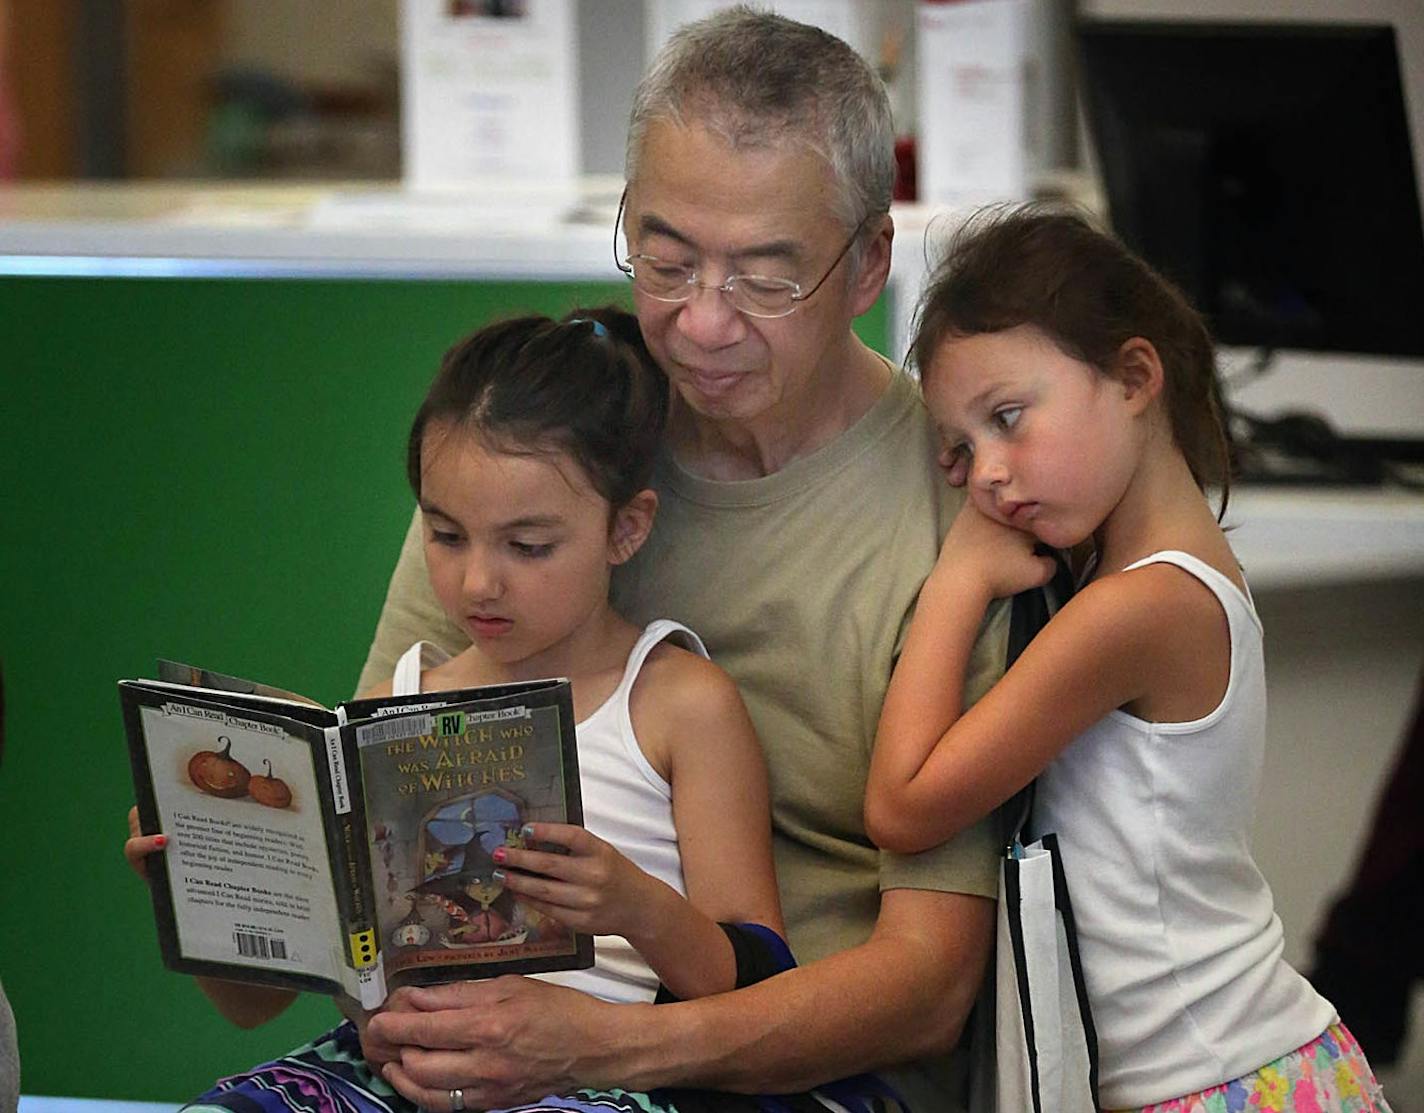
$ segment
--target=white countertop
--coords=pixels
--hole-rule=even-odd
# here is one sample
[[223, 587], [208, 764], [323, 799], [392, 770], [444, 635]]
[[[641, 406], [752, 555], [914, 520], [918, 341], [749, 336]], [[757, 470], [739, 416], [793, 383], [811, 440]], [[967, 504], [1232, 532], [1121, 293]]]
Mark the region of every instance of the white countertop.
[[618, 278], [613, 261], [613, 223], [621, 184], [591, 179], [582, 193], [410, 193], [395, 185], [83, 184], [0, 186], [0, 275], [207, 276], [299, 277], [310, 276], [525, 279]]

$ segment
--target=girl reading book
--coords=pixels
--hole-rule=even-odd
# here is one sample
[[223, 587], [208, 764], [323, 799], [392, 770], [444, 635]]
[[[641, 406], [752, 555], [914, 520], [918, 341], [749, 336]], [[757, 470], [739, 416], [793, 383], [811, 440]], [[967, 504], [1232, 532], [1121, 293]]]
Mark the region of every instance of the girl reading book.
[[[495, 848], [496, 881], [534, 911], [596, 937], [593, 968], [540, 976], [612, 1001], [690, 998], [723, 992], [788, 965], [771, 854], [768, 792], [763, 756], [742, 702], [730, 678], [709, 661], [695, 633], [667, 619], [637, 629], [614, 611], [608, 601], [610, 570], [636, 553], [653, 525], [658, 500], [648, 483], [668, 407], [668, 383], [643, 346], [636, 319], [615, 309], [578, 311], [562, 321], [530, 317], [493, 324], [450, 349], [410, 429], [406, 470], [422, 511], [424, 555], [435, 596], [473, 644], [453, 658], [426, 642], [410, 646], [391, 681], [370, 694], [413, 693], [556, 676], [572, 679], [586, 827], [536, 822], [524, 831], [529, 844]], [[365, 1036], [365, 1015], [347, 1005], [349, 1021], [290, 1056], [223, 1082], [189, 1108], [263, 1108], [285, 1090], [310, 1096], [312, 1086], [331, 1088], [333, 1110], [407, 1108], [380, 1071], [399, 1076], [401, 1051]], [[199, 978], [220, 1012], [241, 1026], [257, 1025], [285, 1010], [293, 993]], [[167, 841], [163, 835], [138, 836], [133, 813], [125, 854], [136, 870]], [[455, 1089], [435, 1096], [459, 1109], [463, 1096]]]

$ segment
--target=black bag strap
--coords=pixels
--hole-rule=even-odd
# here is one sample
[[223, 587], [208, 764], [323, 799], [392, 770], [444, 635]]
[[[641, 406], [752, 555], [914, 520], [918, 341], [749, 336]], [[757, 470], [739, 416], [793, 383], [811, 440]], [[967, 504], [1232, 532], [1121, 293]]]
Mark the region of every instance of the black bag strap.
[[1044, 844], [1052, 856], [1055, 902], [1064, 924], [1069, 960], [1076, 1000], [1083, 1029], [1088, 1059], [1088, 1082], [1094, 1105], [1099, 1106], [1099, 1086], [1100, 1068], [1098, 1039], [1079, 948], [1076, 921], [1072, 907], [1061, 850], [1055, 832], [1042, 835]]
[[[1012, 666], [1032, 639], [1048, 623], [1054, 612], [1073, 594], [1072, 574], [1060, 554], [1054, 554], [1057, 567], [1054, 576], [1047, 585], [1012, 596], [1005, 660], [1005, 671]], [[1000, 807], [1002, 843], [1008, 849], [1019, 840], [1031, 814], [1035, 785], [1032, 781]]]

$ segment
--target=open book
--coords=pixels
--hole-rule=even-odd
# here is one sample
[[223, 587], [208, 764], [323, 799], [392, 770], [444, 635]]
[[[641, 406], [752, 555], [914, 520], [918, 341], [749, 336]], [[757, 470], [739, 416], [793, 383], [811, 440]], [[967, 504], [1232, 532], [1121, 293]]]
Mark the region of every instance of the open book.
[[372, 1009], [397, 985], [590, 967], [593, 941], [526, 907], [492, 877], [494, 848], [523, 844], [522, 827], [531, 822], [582, 823], [570, 684], [557, 680], [349, 701], [329, 710], [289, 693], [191, 667], [162, 663], [159, 679], [119, 682], [142, 832], [168, 834], [168, 848], [148, 859], [160, 944], [166, 966], [187, 973], [354, 997]]

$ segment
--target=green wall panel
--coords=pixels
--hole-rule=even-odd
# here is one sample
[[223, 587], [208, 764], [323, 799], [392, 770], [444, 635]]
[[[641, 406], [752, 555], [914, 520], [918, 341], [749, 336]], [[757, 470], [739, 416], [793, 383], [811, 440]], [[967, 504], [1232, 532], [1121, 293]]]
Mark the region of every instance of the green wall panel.
[[[114, 681], [149, 674], [161, 654], [297, 688], [329, 703], [351, 694], [411, 507], [402, 462], [406, 426], [445, 347], [493, 317], [528, 311], [552, 313], [627, 296], [622, 283], [491, 283], [428, 281], [0, 278], [0, 522], [0, 658], [4, 669], [8, 738], [0, 778], [4, 892], [0, 899], [0, 974], [17, 1014], [25, 1093], [179, 1101], [200, 1091], [214, 1079], [286, 1050], [335, 1022], [335, 1009], [325, 999], [303, 998], [286, 1016], [256, 1031], [240, 1032], [219, 1018], [189, 979], [162, 969], [146, 892], [120, 854], [132, 792]], [[887, 316], [882, 303], [858, 323], [866, 341], [883, 350]]]

